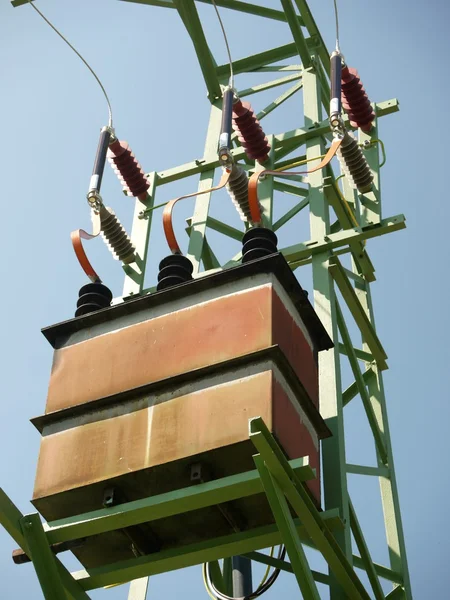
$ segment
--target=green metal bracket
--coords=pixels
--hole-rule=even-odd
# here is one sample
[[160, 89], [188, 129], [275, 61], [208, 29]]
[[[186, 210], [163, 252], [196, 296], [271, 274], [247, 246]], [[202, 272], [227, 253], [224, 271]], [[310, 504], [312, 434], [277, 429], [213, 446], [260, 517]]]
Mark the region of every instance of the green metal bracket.
[[328, 528], [324, 527], [319, 513], [305, 489], [292, 470], [284, 455], [260, 417], [250, 420], [250, 438], [273, 476], [277, 481], [281, 489], [304, 526], [315, 545], [325, 558], [348, 597], [355, 600], [369, 600], [369, 596]]
[[320, 600], [320, 597], [299, 538], [285, 497], [278, 485], [265, 465], [264, 461], [260, 455], [255, 455], [254, 460], [258, 470], [263, 486], [265, 492], [289, 557], [293, 571], [300, 589], [305, 600]]
[[352, 503], [349, 497], [349, 504], [350, 524], [353, 535], [354, 538], [362, 559], [364, 563], [369, 580], [376, 600], [384, 600], [384, 594], [376, 572], [365, 540]]
[[386, 600], [405, 600], [407, 596], [406, 595], [404, 588], [400, 586], [396, 586], [386, 597]]
[[195, 5], [194, 0], [172, 0], [181, 17], [193, 42], [205, 81], [208, 91], [208, 96], [211, 102], [213, 102], [222, 96], [222, 93], [216, 70], [216, 66], [206, 40], [203, 30]]
[[41, 586], [42, 591], [46, 600], [66, 600], [66, 594], [57, 567], [55, 557], [52, 552], [47, 541], [40, 518], [37, 514], [31, 514], [23, 517], [20, 521], [21, 526], [28, 550]]
[[358, 362], [343, 315], [337, 300], [336, 306], [338, 326], [340, 331], [343, 342], [347, 349], [350, 364], [364, 407], [374, 438], [375, 444], [380, 458], [385, 465], [387, 462], [387, 452], [384, 439], [383, 434], [379, 427], [368, 393], [365, 382], [362, 376]]
[[328, 235], [322, 240], [313, 240], [284, 248], [282, 252], [288, 262], [293, 262], [300, 261], [310, 256], [328, 251], [335, 250], [350, 245], [353, 241], [357, 242], [405, 228], [405, 219], [403, 215], [397, 215], [397, 216], [385, 219], [379, 225], [360, 231], [356, 229], [347, 230]]
[[[115, 529], [119, 529], [195, 510], [216, 504], [230, 501], [249, 496], [262, 492], [262, 485], [257, 471], [251, 471], [163, 494], [123, 504], [106, 509], [102, 509], [49, 523], [46, 534], [50, 544], [100, 534]], [[307, 457], [292, 461], [291, 466], [296, 472], [300, 480], [308, 480], [314, 477], [314, 472], [309, 465]]]
[[[343, 392], [343, 405], [345, 406], [359, 393], [359, 389], [360, 385], [355, 381]], [[375, 372], [370, 368], [364, 372], [361, 376], [365, 386], [371, 378], [376, 376]], [[356, 358], [358, 358], [356, 352], [355, 348], [352, 347], [352, 350]], [[348, 352], [346, 348], [346, 355], [349, 355], [349, 350]]]
[[280, 0], [288, 21], [296, 47], [304, 68], [309, 68], [311, 64], [311, 59], [310, 52], [307, 46], [306, 41], [298, 21], [298, 18], [291, 0]]
[[[30, 553], [33, 560], [32, 549], [28, 549], [28, 545], [22, 529], [22, 523], [23, 515], [19, 510], [11, 501], [4, 491], [0, 487], [0, 523], [15, 541], [26, 553]], [[57, 557], [54, 558], [62, 584], [65, 589], [68, 600], [89, 600], [89, 596], [83, 591]], [[40, 519], [37, 515], [34, 518]]]
[[367, 343], [380, 369], [384, 370], [388, 368], [386, 362], [387, 356], [377, 335], [360, 302], [357, 297], [353, 287], [345, 273], [341, 264], [337, 257], [331, 257], [329, 268], [330, 273], [337, 284], [346, 303], [355, 321], [359, 328], [364, 339]]

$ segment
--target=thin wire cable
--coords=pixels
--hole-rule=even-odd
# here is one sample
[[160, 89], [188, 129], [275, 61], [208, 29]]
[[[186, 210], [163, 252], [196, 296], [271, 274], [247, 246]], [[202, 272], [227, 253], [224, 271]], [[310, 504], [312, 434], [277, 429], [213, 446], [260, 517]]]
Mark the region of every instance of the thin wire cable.
[[217, 15], [223, 35], [227, 51], [229, 61], [230, 69], [230, 74], [229, 85], [231, 89], [234, 89], [234, 79], [233, 64], [229, 44], [224, 25], [221, 18], [217, 5], [215, 0], [211, 0]]
[[62, 39], [75, 53], [82, 61], [92, 74], [98, 83], [105, 97], [108, 106], [109, 116], [109, 127], [112, 128], [113, 126], [113, 121], [111, 104], [105, 89], [102, 83], [96, 73], [88, 63], [83, 57], [75, 48], [63, 35], [47, 18], [34, 4], [32, 0], [28, 0], [28, 2], [39, 15]]
[[339, 20], [338, 13], [337, 0], [334, 0], [335, 23], [336, 33], [336, 52], [340, 53], [339, 32]]

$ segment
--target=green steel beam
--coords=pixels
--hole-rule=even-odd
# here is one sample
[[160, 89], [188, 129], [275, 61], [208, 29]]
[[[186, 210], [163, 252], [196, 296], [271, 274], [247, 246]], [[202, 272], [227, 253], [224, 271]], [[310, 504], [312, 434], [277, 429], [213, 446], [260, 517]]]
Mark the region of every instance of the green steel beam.
[[[186, 255], [193, 264], [193, 276], [199, 272], [203, 253], [203, 245], [206, 232], [206, 226], [212, 194], [209, 192], [196, 197], [188, 247]], [[222, 99], [212, 104], [211, 108], [209, 124], [205, 145], [204, 152], [205, 161], [210, 161], [214, 158], [217, 158], [217, 145], [220, 133], [222, 110]], [[198, 192], [210, 189], [214, 184], [215, 168], [209, 170], [201, 173], [198, 188]]]
[[[286, 572], [293, 573], [293, 569], [290, 563], [286, 561], [270, 556], [260, 552], [250, 552], [245, 555], [245, 557], [253, 561], [272, 566]], [[310, 569], [313, 576], [314, 580], [325, 585], [329, 585], [329, 576], [323, 573]]]
[[23, 517], [20, 521], [23, 534], [45, 599], [48, 600], [66, 600], [67, 596], [61, 580], [60, 574], [57, 567], [55, 556], [51, 550], [45, 535], [39, 515], [35, 513]]
[[[102, 509], [49, 523], [46, 533], [49, 544], [81, 538], [156, 520], [218, 504], [257, 494], [262, 492], [262, 486], [257, 471], [251, 471], [155, 496], [123, 504], [110, 508]], [[291, 461], [291, 466], [296, 472], [300, 480], [308, 480], [314, 477], [314, 473], [309, 465], [307, 457]]]
[[363, 562], [376, 600], [384, 600], [384, 594], [379, 580], [368, 548], [365, 540], [355, 511], [351, 500], [349, 497], [349, 503], [350, 525], [354, 538]]
[[208, 562], [210, 571], [211, 579], [214, 585], [217, 589], [223, 593], [225, 593], [225, 584], [222, 572], [220, 567], [219, 560]]
[[323, 39], [313, 17], [306, 0], [295, 0], [302, 19], [310, 35], [317, 40], [317, 52], [328, 75], [330, 72], [330, 56]]
[[222, 94], [216, 70], [216, 66], [206, 40], [194, 1], [195, 0], [172, 0], [181, 17], [192, 40], [204, 78], [208, 91], [208, 96], [211, 102], [221, 98]]
[[309, 203], [309, 197], [300, 202], [283, 215], [283, 216], [274, 223], [272, 229], [276, 231], [290, 220], [297, 214], [306, 207]]
[[[356, 226], [356, 217], [350, 205], [338, 190], [331, 167], [327, 168], [327, 176], [324, 180], [324, 193], [330, 205], [333, 209], [343, 229], [350, 229]], [[367, 281], [374, 281], [375, 279], [373, 266], [363, 244], [359, 242], [350, 245], [352, 253], [357, 264]]]
[[222, 222], [208, 215], [207, 223], [207, 227], [220, 233], [238, 241], [241, 241], [245, 231], [242, 231], [229, 225]]
[[392, 591], [387, 594], [386, 599], [387, 600], [402, 600], [406, 599], [406, 594], [404, 588], [400, 586], [396, 586]]
[[282, 451], [260, 417], [250, 420], [250, 438], [273, 476], [302, 523], [316, 547], [323, 555], [346, 594], [348, 598], [356, 600], [369, 600], [369, 596], [344, 554], [331, 531], [323, 523], [320, 514], [303, 485], [296, 477]]
[[[233, 70], [235, 75], [246, 72], [249, 72], [271, 63], [277, 62], [286, 58], [290, 58], [297, 55], [297, 51], [295, 43], [289, 43], [266, 51], [233, 61]], [[218, 66], [216, 70], [217, 74], [220, 79], [228, 78], [230, 75], [230, 66], [228, 63], [223, 65]]]
[[255, 85], [249, 88], [238, 91], [237, 94], [240, 98], [248, 96], [284, 85], [293, 81], [296, 81], [302, 78], [301, 72], [300, 74], [296, 74], [290, 75], [274, 80], [261, 84]]
[[220, 268], [220, 263], [212, 250], [207, 238], [205, 234], [204, 239], [202, 254], [202, 261], [206, 272], [207, 271]]
[[286, 498], [271, 474], [260, 455], [256, 455], [254, 458], [263, 486], [264, 490], [289, 557], [291, 566], [304, 600], [321, 600], [311, 572], [309, 566], [308, 562], [294, 524]]
[[261, 121], [264, 118], [274, 110], [279, 107], [287, 100], [291, 97], [302, 88], [303, 85], [302, 80], [284, 92], [278, 97], [259, 112], [257, 113], [256, 118]]
[[405, 219], [403, 215], [397, 215], [397, 216], [385, 219], [378, 225], [371, 228], [360, 231], [356, 229], [343, 231], [328, 235], [322, 240], [313, 240], [303, 243], [293, 245], [283, 249], [282, 253], [289, 262], [293, 262], [301, 260], [310, 256], [337, 249], [348, 245], [354, 241], [361, 241], [396, 231], [405, 228]]
[[227, 557], [223, 559], [223, 575], [224, 589], [224, 593], [230, 596], [234, 595], [233, 594], [233, 566], [232, 557]]
[[[343, 405], [346, 406], [359, 392], [359, 384], [355, 380], [343, 393]], [[368, 383], [372, 377], [376, 375], [372, 368], [368, 368], [362, 375], [364, 385]], [[354, 353], [357, 358], [357, 350], [352, 347], [352, 354]], [[346, 346], [346, 350], [345, 354], [349, 357], [350, 352], [348, 351]]]
[[[0, 487], [0, 523], [14, 540], [26, 553], [30, 552], [27, 546], [27, 542], [23, 534], [21, 523], [23, 515]], [[89, 600], [89, 596], [85, 593], [72, 577], [65, 567], [64, 567], [57, 557], [55, 559], [58, 571], [65, 589], [68, 600]]]
[[[403, 579], [401, 573], [393, 571], [385, 566], [380, 565], [373, 562], [375, 571], [378, 576], [388, 581], [402, 585], [403, 583]], [[354, 555], [352, 559], [354, 566], [359, 569], [365, 570], [364, 562], [361, 557]]]
[[[379, 426], [384, 433], [388, 455], [388, 462], [390, 469], [389, 478], [383, 477], [379, 478], [387, 542], [391, 567], [393, 571], [402, 573], [403, 580], [402, 584], [405, 590], [406, 600], [412, 600], [412, 595], [403, 529], [396, 478], [389, 432], [389, 426], [382, 374], [379, 368], [374, 366], [377, 376], [367, 383], [371, 402], [375, 412]], [[357, 283], [355, 289], [358, 299], [373, 327], [375, 327], [374, 313], [372, 303], [370, 285], [359, 286]], [[383, 466], [379, 457], [379, 466]], [[363, 350], [368, 346], [365, 342]]]
[[389, 467], [375, 467], [358, 465], [350, 464], [346, 464], [346, 470], [348, 474], [354, 474], [370, 476], [389, 477]]
[[360, 275], [344, 267], [343, 268], [343, 269], [348, 278], [359, 283], [364, 284], [364, 278]]
[[[255, 550], [259, 550], [282, 543], [280, 533], [275, 524], [247, 531], [236, 533], [194, 544], [114, 563], [113, 565], [89, 569], [89, 573], [84, 570], [79, 571], [72, 574], [76, 582], [86, 591], [106, 586], [124, 583], [145, 576], [154, 575], [229, 557], [235, 555], [242, 555]], [[336, 517], [336, 511], [327, 511], [320, 513], [321, 527], [325, 528], [324, 522], [328, 522], [325, 530], [330, 531], [329, 527], [342, 525], [340, 519]], [[309, 539], [307, 531], [299, 519], [294, 519], [295, 525], [299, 536], [302, 541]]]
[[[368, 352], [357, 348], [353, 348], [354, 351], [358, 359], [358, 360], [369, 363], [373, 363], [374, 361], [374, 357]], [[344, 344], [339, 343], [338, 345], [340, 353], [346, 355], [348, 355], [347, 349], [344, 345]]]
[[298, 17], [292, 4], [291, 0], [280, 0], [286, 15], [289, 26], [299, 55], [304, 68], [309, 68], [311, 64], [311, 57], [310, 52], [307, 46], [306, 41], [298, 21]]
[[[220, 7], [270, 19], [283, 22], [286, 22], [286, 15], [281, 11], [276, 10], [253, 4], [234, 0], [216, 0], [216, 4]], [[176, 8], [171, 0], [122, 0], [122, 1], [168, 8]], [[18, 5], [26, 3], [28, 0], [14, 0], [13, 5]], [[199, 2], [207, 4], [212, 4], [210, 0], [196, 0]], [[303, 24], [301, 17], [298, 17], [299, 24]]]
[[[326, 509], [337, 506], [346, 524], [348, 520], [348, 502], [347, 479], [345, 469], [345, 446], [340, 359], [339, 351], [336, 345], [330, 351], [319, 353], [318, 359], [319, 385], [319, 402], [321, 414], [332, 433], [332, 437], [322, 441], [322, 473], [324, 505]], [[334, 290], [328, 270], [328, 261], [331, 249], [323, 246], [322, 251], [312, 254], [312, 272], [314, 291], [314, 304], [317, 315], [335, 344], [338, 340]], [[325, 153], [325, 137], [317, 133], [317, 124], [322, 122], [321, 94], [320, 83], [313, 68], [304, 71], [303, 111], [304, 115], [305, 129], [313, 134], [306, 142], [306, 159], [311, 160]], [[323, 170], [318, 170], [308, 176], [310, 209], [309, 217], [311, 238], [316, 241], [329, 240], [330, 210], [323, 192], [324, 178]], [[331, 600], [342, 600], [355, 591], [343, 585], [342, 575], [328, 559], [329, 567]], [[347, 527], [332, 540], [339, 551], [348, 561], [351, 557], [351, 540], [350, 531]], [[347, 586], [351, 584], [345, 579]]]
[[358, 387], [358, 392], [361, 398], [374, 439], [378, 454], [384, 464], [387, 464], [387, 451], [383, 434], [379, 427], [368, 393], [365, 382], [362, 376], [358, 362], [342, 312], [338, 302], [336, 299], [336, 306], [338, 327], [344, 344], [347, 350], [347, 354], [352, 372]]
[[[177, 180], [204, 172], [221, 166], [216, 152], [213, 157], [197, 159], [179, 166], [161, 171], [157, 173], [156, 186], [163, 185]], [[328, 120], [324, 120], [311, 129], [301, 129], [301, 128], [278, 134], [274, 136], [275, 149], [293, 146], [292, 149], [303, 144], [308, 140], [316, 136], [323, 135], [329, 132], [329, 124]], [[378, 112], [378, 116], [382, 116], [398, 111], [398, 101], [394, 99], [376, 104]], [[242, 159], [245, 153], [243, 148], [233, 150], [232, 154], [236, 160]]]
[[353, 287], [347, 277], [338, 258], [333, 256], [330, 260], [329, 271], [339, 288], [342, 295], [372, 354], [381, 370], [387, 369], [386, 360], [387, 356], [372, 324], [366, 314], [357, 296]]
[[308, 188], [301, 188], [301, 187], [286, 183], [285, 181], [280, 181], [275, 178], [274, 184], [274, 188], [276, 191], [280, 191], [284, 193], [296, 196], [300, 196], [304, 198], [308, 198], [309, 192]]

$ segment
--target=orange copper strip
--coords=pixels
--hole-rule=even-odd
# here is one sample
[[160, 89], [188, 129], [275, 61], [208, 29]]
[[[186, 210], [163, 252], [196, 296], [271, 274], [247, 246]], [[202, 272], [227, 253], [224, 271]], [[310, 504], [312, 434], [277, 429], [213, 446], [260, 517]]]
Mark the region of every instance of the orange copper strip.
[[178, 201], [215, 191], [216, 191], [224, 187], [228, 182], [231, 171], [226, 170], [223, 174], [219, 183], [217, 186], [201, 191], [181, 196], [168, 202], [163, 211], [163, 226], [166, 240], [172, 253], [181, 253], [181, 251], [174, 232], [172, 220], [174, 206]]
[[93, 211], [92, 213], [93, 227], [93, 233], [91, 234], [82, 229], [79, 229], [71, 232], [71, 239], [73, 247], [79, 263], [85, 273], [92, 282], [100, 282], [101, 279], [92, 266], [87, 256], [83, 246], [82, 239], [89, 240], [95, 238], [100, 234], [101, 228], [100, 214]]
[[264, 170], [253, 174], [250, 178], [249, 183], [249, 190], [248, 194], [251, 217], [253, 223], [257, 224], [261, 223], [262, 218], [259, 203], [257, 189], [259, 180], [262, 175], [270, 175], [274, 176], [279, 175], [289, 176], [304, 175], [312, 173], [321, 169], [328, 165], [336, 153], [342, 142], [342, 139], [334, 139], [327, 153], [321, 162], [317, 166], [305, 171], [298, 171], [294, 172], [288, 171]]

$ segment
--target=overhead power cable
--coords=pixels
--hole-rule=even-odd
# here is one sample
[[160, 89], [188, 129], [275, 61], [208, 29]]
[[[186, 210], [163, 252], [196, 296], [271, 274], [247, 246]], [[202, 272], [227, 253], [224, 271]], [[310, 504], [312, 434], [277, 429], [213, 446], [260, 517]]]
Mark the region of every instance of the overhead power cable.
[[230, 68], [230, 74], [229, 85], [231, 89], [234, 89], [234, 79], [233, 64], [229, 44], [224, 25], [222, 20], [215, 0], [211, 0], [217, 15], [223, 35], [227, 51]]
[[93, 69], [80, 53], [76, 49], [64, 36], [49, 20], [35, 5], [32, 0], [28, 0], [28, 2], [44, 21], [51, 27], [82, 61], [92, 74], [96, 80], [100, 87], [103, 93], [106, 100], [108, 106], [109, 116], [109, 123], [108, 125], [111, 129], [113, 126], [113, 121], [111, 104], [109, 98], [105, 89], [101, 81]]

